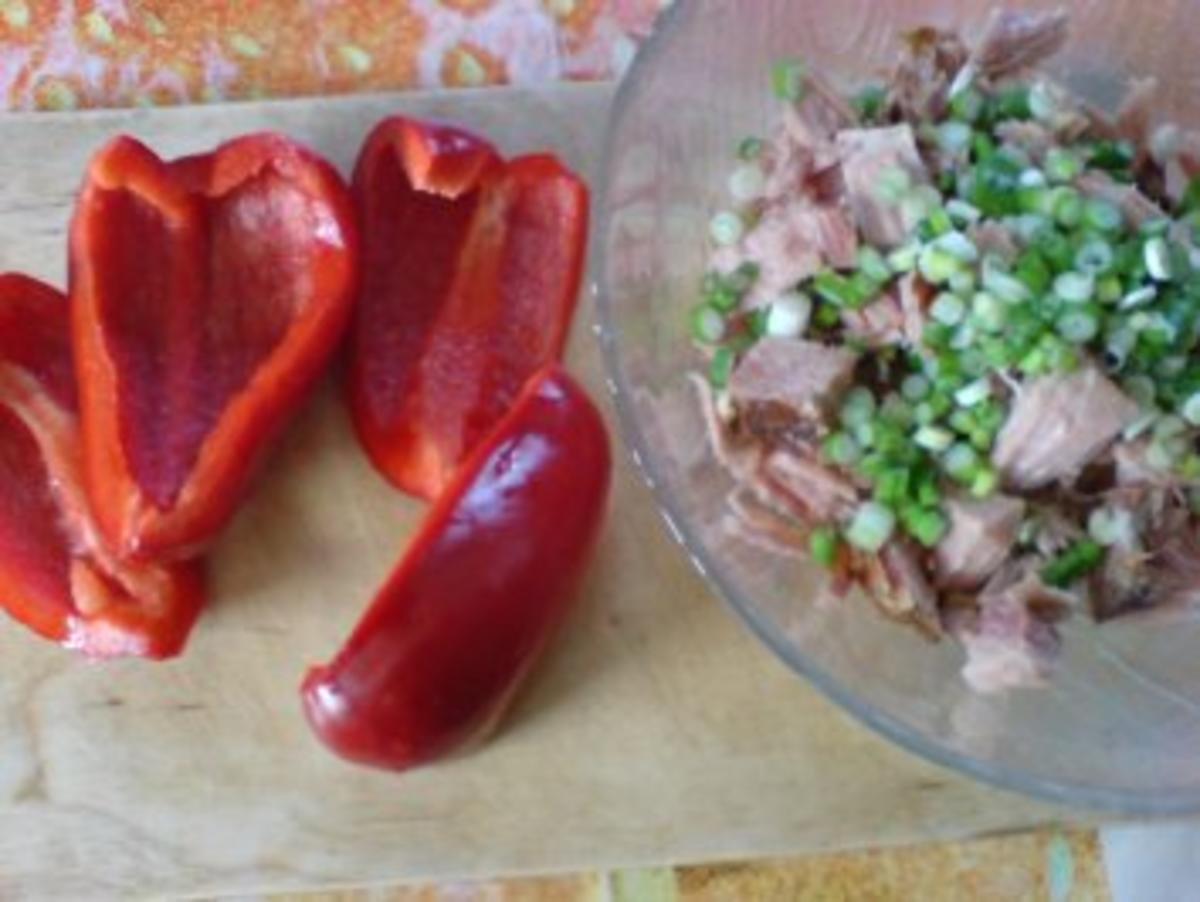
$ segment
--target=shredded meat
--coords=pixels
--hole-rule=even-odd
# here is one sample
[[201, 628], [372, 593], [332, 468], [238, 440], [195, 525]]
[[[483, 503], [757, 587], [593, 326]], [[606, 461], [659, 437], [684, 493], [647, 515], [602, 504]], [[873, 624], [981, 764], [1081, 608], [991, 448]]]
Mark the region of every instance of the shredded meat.
[[734, 372], [729, 387], [730, 395], [737, 405], [773, 402], [792, 408], [800, 417], [821, 418], [849, 386], [853, 378], [857, 356], [846, 348], [831, 347], [809, 341], [768, 338], [757, 343], [740, 362]]
[[1022, 386], [1007, 420], [999, 435], [992, 460], [1009, 487], [1024, 491], [1040, 488], [1056, 480], [1075, 476], [1140, 415], [1138, 405], [1126, 396], [1095, 367], [1088, 366], [1075, 373], [1042, 377]]
[[998, 9], [991, 14], [980, 41], [970, 55], [968, 63], [974, 71], [986, 78], [994, 80], [1030, 69], [1055, 54], [1065, 45], [1069, 32], [1068, 13], [1063, 9], [1046, 12], [1032, 12]]
[[955, 33], [929, 28], [920, 28], [906, 36], [904, 52], [891, 81], [889, 105], [908, 121], [919, 121], [938, 118], [944, 114], [952, 80], [968, 59], [966, 47]]
[[900, 208], [880, 194], [881, 177], [894, 170], [905, 172], [913, 184], [928, 184], [928, 174], [920, 156], [911, 126], [904, 124], [884, 128], [844, 130], [837, 135], [837, 143], [850, 206], [859, 229], [866, 240], [879, 247], [895, 247], [908, 238], [908, 229]]

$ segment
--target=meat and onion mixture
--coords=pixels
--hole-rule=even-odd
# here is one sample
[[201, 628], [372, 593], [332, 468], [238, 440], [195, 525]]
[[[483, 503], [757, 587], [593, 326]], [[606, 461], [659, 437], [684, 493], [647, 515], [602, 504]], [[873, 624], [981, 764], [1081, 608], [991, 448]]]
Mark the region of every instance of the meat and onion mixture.
[[862, 585], [885, 612], [935, 639], [951, 635], [966, 651], [965, 679], [978, 691], [993, 691], [1045, 681], [1059, 646], [1058, 623], [1083, 612], [1100, 621], [1200, 599], [1200, 133], [1155, 120], [1155, 81], [1135, 81], [1120, 109], [1110, 115], [1083, 102], [1037, 68], [1068, 39], [1066, 13], [996, 12], [973, 48], [954, 34], [927, 27], [904, 36], [902, 57], [888, 82], [843, 95], [797, 59], [777, 63], [770, 75], [782, 109], [772, 135], [742, 140], [728, 186], [731, 202], [710, 221], [713, 254], [690, 329], [709, 360], [707, 377], [698, 380], [716, 454], [738, 483], [729, 501], [742, 534], [778, 550], [801, 548], [832, 571], [834, 586]]

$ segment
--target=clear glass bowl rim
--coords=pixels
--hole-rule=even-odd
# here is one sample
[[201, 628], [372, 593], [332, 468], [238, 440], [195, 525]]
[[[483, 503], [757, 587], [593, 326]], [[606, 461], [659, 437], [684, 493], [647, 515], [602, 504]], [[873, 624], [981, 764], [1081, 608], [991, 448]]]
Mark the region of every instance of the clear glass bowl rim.
[[[639, 476], [652, 493], [667, 530], [708, 585], [765, 646], [853, 718], [913, 754], [993, 786], [1054, 803], [1118, 814], [1167, 816], [1200, 813], [1200, 788], [1171, 787], [1153, 791], [1120, 789], [1088, 783], [1051, 780], [951, 750], [866, 701], [790, 644], [750, 599], [744, 595], [707, 551], [681, 512], [683, 508], [669, 484], [659, 474], [653, 450], [633, 408], [632, 387], [625, 376], [620, 339], [608, 298], [607, 265], [608, 209], [601, 207], [591, 242], [594, 279], [590, 286], [596, 313], [594, 331], [601, 348], [609, 391], [612, 397], [625, 450]], [[597, 198], [602, 205], [610, 194], [617, 128], [627, 108], [636, 102], [644, 71], [653, 66], [696, 5], [683, 0], [675, 0], [660, 16], [652, 34], [645, 40], [617, 88], [605, 133]]]

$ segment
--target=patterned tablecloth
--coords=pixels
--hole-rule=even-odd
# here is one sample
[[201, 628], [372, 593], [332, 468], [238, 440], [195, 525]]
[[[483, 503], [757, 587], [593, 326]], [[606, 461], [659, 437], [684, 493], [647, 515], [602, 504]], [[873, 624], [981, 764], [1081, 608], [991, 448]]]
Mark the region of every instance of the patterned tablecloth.
[[[609, 78], [622, 72], [666, 0], [0, 0], [0, 104], [11, 109], [50, 109], [169, 104], [372, 90]], [[1090, 831], [1073, 834], [1049, 833], [919, 849], [831, 856], [792, 862], [587, 875], [553, 880], [429, 887], [371, 894], [369, 898], [436, 899], [618, 900], [852, 898], [893, 899], [1106, 899], [1109, 893], [1098, 837]]]
[[624, 67], [656, 17], [661, 0], [267, 0], [0, 0], [0, 102], [13, 109], [50, 109], [180, 103], [414, 87], [461, 86], [612, 77]]

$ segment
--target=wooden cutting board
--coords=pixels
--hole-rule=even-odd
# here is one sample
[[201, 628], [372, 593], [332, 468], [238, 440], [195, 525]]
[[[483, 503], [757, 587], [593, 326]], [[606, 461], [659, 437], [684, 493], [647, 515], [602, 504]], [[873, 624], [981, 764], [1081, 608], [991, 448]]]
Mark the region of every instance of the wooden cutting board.
[[[1056, 816], [1048, 807], [986, 789], [897, 751], [841, 714], [756, 643], [690, 568], [656, 516], [652, 498], [621, 455], [614, 512], [579, 613], [496, 741], [469, 757], [403, 776], [357, 769], [322, 751], [299, 713], [297, 685], [307, 665], [330, 656], [400, 553], [423, 511], [376, 478], [358, 451], [335, 395], [327, 386], [291, 430], [255, 494], [213, 555], [214, 599], [183, 660], [163, 665], [132, 662], [91, 666], [0, 621], [0, 900], [25, 895], [94, 898], [98, 895], [213, 894], [725, 859], [956, 837], [1029, 826]], [[392, 111], [451, 120], [482, 131], [510, 151], [549, 147], [586, 175], [597, 174], [610, 87], [567, 86], [537, 91], [497, 90], [58, 115], [11, 115], [0, 118], [0, 270], [18, 269], [62, 283], [65, 229], [75, 187], [89, 155], [112, 134], [131, 131], [166, 156], [195, 152], [240, 132], [277, 128], [313, 145], [347, 171], [370, 124]], [[585, 305], [572, 343], [572, 365], [602, 398], [604, 381]]]

